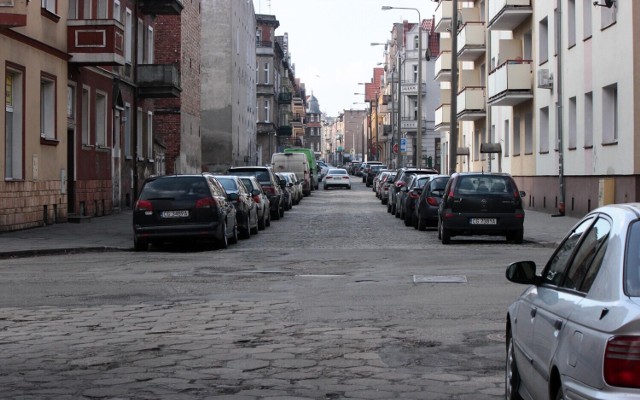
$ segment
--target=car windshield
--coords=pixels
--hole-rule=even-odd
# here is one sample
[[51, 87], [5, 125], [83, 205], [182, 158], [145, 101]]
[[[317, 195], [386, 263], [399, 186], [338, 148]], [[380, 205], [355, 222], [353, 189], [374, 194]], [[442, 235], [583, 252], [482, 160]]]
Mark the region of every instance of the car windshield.
[[625, 259], [625, 278], [624, 287], [626, 295], [633, 297], [640, 297], [640, 221], [637, 221], [631, 224], [628, 238], [627, 253]]
[[485, 194], [489, 193], [494, 194], [502, 194], [513, 193], [513, 189], [510, 180], [505, 176], [499, 176], [480, 175], [476, 176], [465, 176], [461, 177], [457, 187], [457, 194]]
[[187, 177], [160, 179], [150, 181], [145, 184], [140, 195], [140, 199], [146, 200], [157, 199], [162, 199], [181, 200], [189, 198], [198, 198], [207, 197], [211, 195], [205, 179], [201, 177], [193, 176], [195, 177]]

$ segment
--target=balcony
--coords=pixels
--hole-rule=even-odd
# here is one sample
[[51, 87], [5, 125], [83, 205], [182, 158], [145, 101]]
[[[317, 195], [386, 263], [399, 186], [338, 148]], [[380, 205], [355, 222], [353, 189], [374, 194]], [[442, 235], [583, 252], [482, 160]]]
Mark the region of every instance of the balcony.
[[486, 117], [486, 104], [485, 87], [466, 87], [460, 91], [457, 96], [457, 116], [458, 120], [467, 121], [473, 121]]
[[292, 101], [292, 93], [288, 92], [280, 92], [278, 95], [278, 104], [288, 104], [290, 105]]
[[115, 19], [97, 20], [87, 19], [89, 20], [67, 20], [67, 29], [68, 52], [71, 56], [70, 63], [95, 66], [121, 66], [125, 65], [124, 49], [124, 25]]
[[438, 57], [435, 61], [435, 77], [434, 79], [439, 82], [451, 82], [451, 69], [452, 55], [450, 51], [442, 51]]
[[484, 22], [466, 22], [459, 31], [457, 36], [458, 52], [458, 61], [474, 61], [486, 52], [485, 36], [485, 26]]
[[14, 0], [0, 6], [0, 28], [9, 28], [22, 27], [27, 25], [27, 4], [30, 0]]
[[273, 96], [275, 93], [275, 89], [273, 85], [269, 84], [257, 84], [256, 87], [256, 94], [258, 95], [262, 95]]
[[138, 95], [143, 98], [174, 98], [179, 96], [181, 92], [181, 87], [180, 74], [177, 65], [171, 64], [141, 64], [136, 66], [136, 83], [138, 86]]
[[443, 104], [435, 110], [435, 131], [446, 131], [450, 129], [450, 111], [451, 109], [450, 104]]
[[508, 60], [489, 73], [488, 98], [488, 103], [492, 106], [513, 106], [529, 100], [533, 99], [533, 90], [532, 61], [528, 60], [524, 61], [520, 60]]
[[293, 114], [291, 118], [290, 119], [291, 126], [295, 127], [299, 127], [303, 125], [305, 122], [305, 118], [304, 114]]
[[139, 5], [140, 9], [143, 14], [152, 15], [180, 15], [184, 6], [182, 0], [140, 0]]
[[441, 0], [436, 8], [435, 15], [435, 31], [441, 33], [449, 32], [451, 25], [453, 13], [453, 6], [451, 0]]
[[531, 4], [531, 0], [494, 0], [489, 3], [489, 21], [488, 29], [499, 31], [512, 31], [520, 25], [524, 20], [533, 15], [533, 10]]
[[[413, 117], [403, 117], [401, 120], [401, 130], [404, 131], [417, 131], [418, 127], [418, 120]], [[426, 120], [422, 120], [422, 124], [421, 128], [424, 130], [426, 127]]]
[[278, 127], [276, 131], [277, 136], [287, 137], [291, 137], [292, 135], [293, 130], [291, 126], [289, 125], [282, 125]]
[[[404, 95], [413, 96], [417, 96], [418, 94], [419, 85], [418, 82], [412, 82], [406, 81], [408, 82], [402, 82], [401, 85], [401, 93]], [[425, 95], [426, 91], [426, 87], [425, 83], [422, 83], [422, 92], [423, 96]]]
[[271, 57], [274, 53], [274, 43], [271, 41], [256, 41], [256, 55], [261, 56], [267, 56], [271, 55]]

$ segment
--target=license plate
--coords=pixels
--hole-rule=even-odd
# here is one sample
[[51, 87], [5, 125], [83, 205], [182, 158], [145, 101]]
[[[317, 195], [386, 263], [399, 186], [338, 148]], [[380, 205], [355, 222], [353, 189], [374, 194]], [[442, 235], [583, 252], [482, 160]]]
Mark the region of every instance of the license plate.
[[177, 211], [163, 211], [161, 214], [162, 218], [181, 218], [188, 217], [189, 215], [189, 211], [187, 210], [179, 210]]
[[471, 218], [469, 221], [470, 224], [475, 225], [496, 225], [497, 223], [497, 219], [495, 218]]

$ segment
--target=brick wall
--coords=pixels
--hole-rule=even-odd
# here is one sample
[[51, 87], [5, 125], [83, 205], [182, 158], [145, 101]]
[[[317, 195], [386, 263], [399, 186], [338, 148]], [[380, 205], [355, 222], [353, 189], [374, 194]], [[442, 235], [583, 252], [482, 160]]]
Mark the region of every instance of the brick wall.
[[42, 226], [53, 223], [66, 221], [67, 215], [67, 196], [60, 193], [60, 180], [53, 181], [21, 182], [0, 182], [0, 232], [24, 229]]

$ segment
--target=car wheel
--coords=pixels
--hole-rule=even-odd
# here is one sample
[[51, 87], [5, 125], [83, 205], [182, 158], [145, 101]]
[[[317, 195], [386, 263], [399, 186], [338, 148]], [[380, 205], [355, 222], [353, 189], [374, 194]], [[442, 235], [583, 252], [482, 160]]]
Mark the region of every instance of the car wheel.
[[418, 217], [417, 220], [417, 227], [419, 231], [425, 231], [427, 226], [427, 224], [426, 220]]
[[325, 189], [323, 190], [328, 190], [328, 186], [325, 184], [323, 188]]
[[440, 240], [441, 240], [441, 223], [440, 219], [438, 219], [437, 228], [437, 239]]
[[228, 248], [229, 243], [229, 239], [227, 235], [227, 226], [226, 222], [223, 222], [221, 229], [222, 234], [220, 239], [218, 240], [217, 247], [221, 249], [225, 249]]
[[563, 400], [565, 399], [561, 384], [556, 393], [555, 400]]
[[134, 250], [138, 252], [142, 251], [146, 251], [148, 248], [148, 243], [146, 240], [140, 239], [134, 237]]
[[346, 188], [349, 190], [351, 190], [351, 186], [350, 185]]
[[283, 218], [285, 213], [285, 210], [284, 203], [281, 208], [279, 210], [279, 218]]
[[505, 379], [505, 396], [506, 400], [522, 400], [521, 396], [518, 393], [520, 382], [520, 378], [515, 359], [513, 339], [509, 329], [506, 336], [507, 347]]
[[391, 213], [391, 203], [387, 198], [387, 212], [390, 213]]
[[450, 230], [444, 227], [442, 223], [441, 226], [441, 238], [442, 244], [449, 244], [451, 239], [451, 235]]
[[247, 216], [244, 222], [244, 226], [241, 231], [241, 237], [242, 239], [246, 239], [250, 238], [251, 234], [250, 225], [250, 219], [248, 215]]
[[267, 224], [267, 212], [265, 211], [263, 212], [263, 216], [262, 218], [258, 220], [258, 228], [259, 230], [263, 230], [266, 228]]
[[522, 244], [523, 242], [523, 229], [520, 229], [513, 234], [513, 238], [512, 239], [515, 244]]
[[411, 226], [412, 226], [412, 217], [408, 212], [404, 212], [403, 215], [404, 225], [408, 227]]
[[256, 214], [256, 223], [251, 229], [251, 234], [253, 235], [258, 234], [260, 229], [259, 226], [259, 222]]

